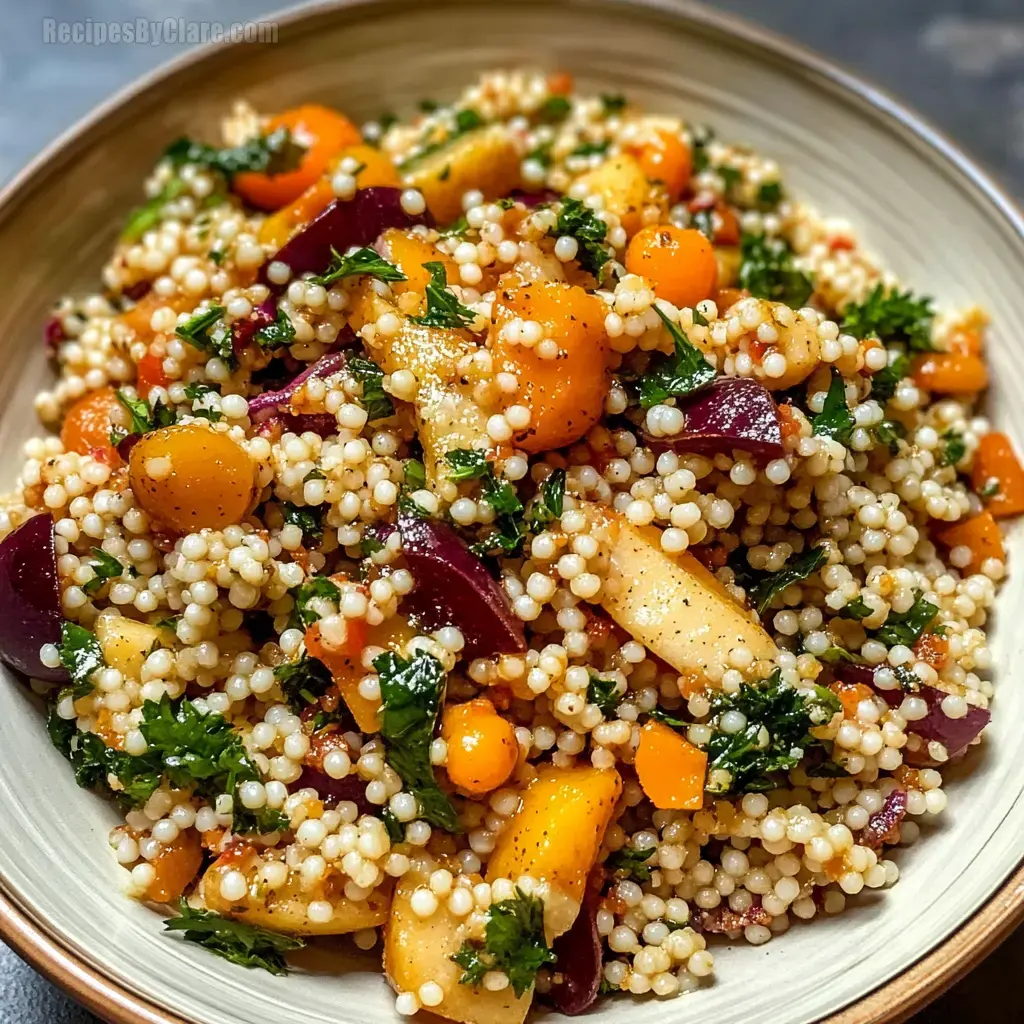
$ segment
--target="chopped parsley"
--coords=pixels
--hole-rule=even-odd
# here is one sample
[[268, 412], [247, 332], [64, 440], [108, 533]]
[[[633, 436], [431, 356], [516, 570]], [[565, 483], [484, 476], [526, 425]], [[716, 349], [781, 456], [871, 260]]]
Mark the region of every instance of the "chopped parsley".
[[280, 128], [266, 135], [256, 137], [236, 147], [219, 148], [184, 137], [178, 139], [167, 148], [164, 155], [177, 167], [187, 163], [198, 164], [219, 172], [229, 179], [242, 172], [261, 172], [272, 176], [295, 170], [301, 162], [306, 152], [306, 148], [296, 143], [287, 128]]
[[177, 421], [173, 410], [158, 399], [151, 409], [147, 402], [141, 398], [131, 399], [118, 388], [115, 395], [118, 401], [130, 414], [130, 432], [134, 434], [144, 434], [159, 428], [172, 425]]
[[847, 603], [839, 612], [840, 617], [848, 619], [862, 620], [873, 614], [873, 611], [861, 597], [857, 597]]
[[180, 932], [185, 940], [202, 946], [212, 953], [235, 964], [249, 968], [261, 968], [275, 975], [285, 975], [288, 971], [283, 954], [305, 947], [303, 938], [281, 934], [234, 919], [223, 917], [208, 911], [192, 909], [183, 897], [179, 905], [180, 916], [166, 920], [164, 924], [167, 931]]
[[232, 368], [236, 364], [233, 348], [232, 332], [223, 320], [224, 307], [215, 305], [194, 315], [176, 328], [175, 334], [188, 342], [200, 351], [209, 352], [219, 357]]
[[903, 424], [895, 420], [884, 420], [873, 429], [879, 443], [887, 445], [891, 454], [895, 455], [899, 453], [899, 441], [906, 436], [906, 429]]
[[550, 167], [553, 161], [551, 150], [553, 146], [553, 142], [549, 141], [540, 143], [532, 150], [526, 154], [525, 159], [537, 162], [542, 168], [546, 168]]
[[609, 117], [621, 113], [626, 107], [628, 102], [626, 96], [622, 94], [601, 94], [602, 111], [605, 117]]
[[901, 291], [897, 288], [888, 289], [881, 283], [877, 283], [863, 303], [849, 303], [843, 309], [842, 330], [859, 338], [876, 337], [885, 343], [902, 343], [911, 351], [923, 352], [935, 350], [930, 337], [935, 313], [929, 297], [916, 298], [909, 290]]
[[455, 483], [479, 479], [492, 472], [491, 465], [484, 451], [469, 449], [455, 449], [447, 453], [445, 457], [449, 467], [448, 478]]
[[910, 360], [904, 353], [898, 353], [887, 365], [870, 377], [871, 387], [870, 396], [883, 404], [894, 396], [898, 383], [910, 374]]
[[67, 672], [73, 687], [80, 691], [77, 695], [83, 696], [92, 690], [91, 676], [99, 669], [104, 667], [105, 663], [100, 645], [95, 635], [87, 629], [77, 624], [65, 620], [61, 624], [61, 638], [58, 648], [61, 665]]
[[238, 835], [258, 835], [263, 836], [288, 830], [290, 826], [290, 820], [287, 814], [279, 810], [264, 806], [257, 809], [248, 809], [236, 798], [233, 809], [232, 832]]
[[385, 391], [383, 385], [384, 373], [380, 366], [368, 358], [355, 356], [347, 360], [347, 369], [362, 387], [362, 404], [367, 413], [368, 422], [385, 418], [394, 414], [394, 405], [390, 395]]
[[580, 200], [565, 197], [562, 203], [555, 226], [547, 233], [554, 238], [566, 236], [576, 239], [578, 246], [576, 259], [584, 270], [588, 271], [600, 280], [603, 269], [612, 256], [605, 244], [607, 225], [595, 213]]
[[281, 506], [284, 522], [288, 525], [296, 525], [302, 530], [303, 538], [316, 541], [323, 538], [323, 517], [327, 506], [299, 506], [289, 502], [282, 502]]
[[587, 157], [596, 155], [601, 156], [606, 154], [610, 146], [610, 140], [603, 140], [596, 142], [582, 141], [568, 155], [571, 157]]
[[966, 456], [966, 443], [962, 433], [954, 429], [949, 429], [941, 435], [942, 445], [937, 455], [936, 460], [938, 466], [955, 466]]
[[427, 312], [419, 316], [410, 316], [410, 320], [423, 326], [455, 329], [468, 327], [476, 320], [476, 313], [461, 304], [453, 292], [448, 289], [446, 269], [441, 261], [431, 261], [422, 265], [430, 272], [431, 280], [426, 287]]
[[558, 467], [552, 471], [541, 485], [531, 506], [528, 518], [530, 528], [536, 531], [542, 530], [551, 523], [560, 518], [563, 512], [566, 481], [566, 472]]
[[775, 572], [756, 571], [747, 564], [744, 550], [738, 549], [733, 566], [737, 581], [746, 590], [748, 598], [760, 617], [764, 614], [774, 598], [788, 587], [805, 579], [825, 565], [829, 559], [826, 545], [819, 545], [800, 554], [791, 555], [781, 569]]
[[370, 536], [364, 536], [360, 542], [360, 553], [362, 557], [368, 557], [384, 549], [385, 545], [380, 541], [374, 537]]
[[[74, 721], [69, 721], [61, 727], [54, 720], [57, 713], [53, 712], [48, 723], [48, 730], [53, 741], [70, 760], [77, 784], [86, 790], [111, 792], [123, 803], [129, 806], [144, 804], [160, 785], [160, 773], [149, 757], [136, 757], [107, 746], [97, 734], [90, 732], [76, 732]], [[116, 780], [116, 787], [110, 787], [111, 776]]]
[[287, 703], [296, 714], [308, 707], [315, 705], [328, 691], [333, 685], [333, 678], [331, 673], [322, 661], [305, 653], [297, 661], [284, 663], [273, 670], [275, 677]]
[[92, 595], [99, 591], [106, 581], [124, 575], [125, 570], [120, 561], [98, 547], [91, 547], [91, 553], [96, 560], [92, 566], [95, 576], [81, 587], [86, 594]]
[[704, 357], [703, 353], [691, 343], [682, 329], [665, 315], [657, 303], [653, 308], [670, 333], [674, 344], [674, 356], [657, 355], [652, 358], [647, 370], [639, 379], [640, 405], [645, 409], [661, 403], [674, 396], [678, 397], [688, 395], [710, 384], [717, 377], [717, 371]]
[[404, 478], [403, 482], [406, 489], [410, 491], [416, 491], [425, 488], [426, 484], [426, 472], [424, 464], [419, 459], [409, 458], [405, 460], [403, 470]]
[[741, 263], [738, 277], [740, 286], [758, 297], [781, 302], [794, 308], [805, 306], [814, 289], [812, 278], [794, 265], [792, 249], [781, 239], [769, 239], [764, 235], [744, 233], [741, 239]]
[[518, 549], [525, 535], [525, 526], [522, 519], [523, 506], [512, 483], [506, 480], [497, 478], [492, 464], [484, 452], [470, 449], [456, 449], [447, 453], [446, 460], [450, 469], [449, 478], [456, 482], [479, 480], [483, 497], [491, 506], [496, 514], [494, 531], [483, 542], [472, 549], [478, 553], [491, 553], [497, 550], [509, 553]]
[[290, 345], [296, 337], [295, 327], [286, 312], [282, 309], [278, 309], [275, 320], [257, 330], [252, 337], [262, 349], [272, 349]]
[[318, 621], [322, 617], [317, 611], [310, 607], [310, 602], [316, 599], [332, 601], [336, 603], [340, 600], [340, 591], [337, 585], [329, 578], [325, 576], [315, 576], [293, 589], [294, 605], [291, 625], [304, 628], [309, 626]]
[[757, 206], [763, 210], [773, 210], [777, 208], [785, 196], [784, 188], [779, 181], [773, 181], [771, 182], [765, 182], [760, 185], [757, 192]]
[[380, 734], [385, 743], [387, 761], [418, 801], [421, 818], [449, 832], [461, 832], [459, 818], [447, 795], [440, 788], [434, 775], [430, 753], [446, 683], [446, 673], [440, 661], [426, 652], [419, 651], [409, 660], [390, 651], [374, 658], [373, 665], [379, 676], [381, 697]]
[[332, 247], [332, 260], [325, 274], [313, 278], [312, 281], [326, 288], [347, 277], [361, 275], [373, 276], [383, 281], [396, 282], [407, 280], [406, 276], [397, 267], [380, 256], [374, 249], [366, 247], [360, 248], [342, 256]]
[[131, 211], [121, 233], [121, 239], [130, 242], [138, 241], [145, 233], [158, 225], [162, 220], [164, 207], [186, 191], [186, 183], [176, 176], [170, 179], [159, 192], [145, 203]]
[[399, 821], [390, 808], [383, 808], [379, 815], [385, 827], [387, 834], [393, 846], [405, 840], [405, 827], [403, 823]]
[[691, 148], [693, 172], [696, 176], [707, 170], [710, 165], [710, 158], [707, 151], [708, 147], [715, 137], [714, 131], [711, 127], [696, 125], [688, 125], [691, 142]]
[[[420, 142], [420, 149], [397, 165], [400, 172], [406, 172], [427, 158], [441, 151], [467, 133], [483, 126], [486, 122], [477, 111], [471, 108], [464, 108], [455, 112], [453, 120], [454, 124], [452, 129], [437, 138], [436, 127], [430, 127]], [[436, 104], [427, 113], [437, 109]]]
[[855, 424], [854, 417], [847, 404], [845, 380], [839, 370], [832, 365], [830, 384], [821, 411], [811, 419], [812, 431], [814, 435], [829, 437], [847, 446]]
[[[811, 696], [784, 683], [777, 668], [765, 683], [758, 685], [742, 684], [737, 694], [715, 693], [711, 700], [713, 735], [707, 746], [709, 758], [707, 791], [716, 794], [764, 791], [775, 788], [778, 783], [771, 777], [774, 773], [791, 769], [798, 764], [808, 750], [820, 744], [809, 734], [810, 727], [826, 724], [841, 707], [838, 698], [824, 687], [815, 686]], [[746, 721], [746, 725], [734, 733], [721, 730], [721, 718], [729, 711], [741, 712]]]
[[628, 846], [624, 846], [607, 857], [605, 867], [609, 870], [622, 873], [622, 877], [631, 879], [639, 883], [647, 883], [651, 881], [651, 868], [648, 862], [656, 852], [656, 846], [642, 850]]
[[212, 422], [218, 422], [223, 418], [223, 414], [220, 410], [204, 405], [196, 407], [194, 403], [206, 400], [208, 396], [215, 395], [219, 397], [220, 393], [216, 388], [206, 383], [199, 382], [186, 385], [185, 390], [185, 395], [188, 400], [193, 403], [192, 415], [197, 418], [205, 418]]
[[542, 123], [553, 124], [563, 121], [570, 113], [572, 109], [571, 101], [567, 97], [560, 95], [552, 95], [547, 98], [536, 111], [536, 119]]
[[527, 895], [517, 885], [515, 897], [494, 903], [489, 909], [483, 944], [466, 941], [458, 952], [450, 958], [464, 970], [460, 980], [461, 984], [478, 986], [489, 971], [499, 970], [505, 973], [516, 996], [520, 997], [532, 987], [541, 968], [556, 961], [555, 954], [545, 944], [544, 905], [539, 898]]
[[588, 703], [596, 705], [606, 718], [612, 714], [618, 706], [621, 698], [617, 680], [609, 678], [603, 678], [591, 670], [586, 696]]
[[899, 644], [912, 648], [939, 612], [939, 608], [924, 598], [920, 591], [915, 591], [915, 599], [913, 605], [905, 612], [900, 613], [890, 610], [886, 620], [873, 634], [873, 638], [884, 644], [888, 649]]

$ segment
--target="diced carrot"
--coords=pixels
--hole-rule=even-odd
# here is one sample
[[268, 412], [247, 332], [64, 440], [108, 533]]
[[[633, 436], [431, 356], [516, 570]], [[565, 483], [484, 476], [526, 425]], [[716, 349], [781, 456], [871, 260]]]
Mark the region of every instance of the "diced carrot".
[[379, 150], [365, 144], [356, 144], [342, 149], [328, 161], [326, 174], [308, 187], [293, 201], [265, 219], [259, 233], [259, 242], [279, 248], [291, 237], [295, 229], [308, 222], [321, 213], [335, 198], [331, 178], [335, 168], [348, 156], [357, 161], [358, 169], [355, 177], [357, 189], [375, 186], [397, 186], [401, 183], [396, 170], [388, 156]]
[[748, 290], [730, 287], [726, 287], [717, 290], [713, 297], [718, 308], [719, 315], [723, 315], [727, 310], [741, 300], [750, 296]]
[[733, 209], [724, 202], [720, 201], [715, 208], [720, 218], [721, 223], [716, 230], [714, 240], [717, 245], [726, 246], [734, 246], [740, 244], [741, 234], [739, 220]]
[[191, 828], [180, 832], [174, 842], [166, 846], [149, 862], [155, 871], [155, 876], [146, 891], [146, 899], [159, 903], [176, 903], [198, 874], [203, 862], [203, 852], [200, 834]]
[[574, 90], [574, 80], [571, 73], [563, 71], [551, 73], [547, 80], [547, 85], [549, 92], [555, 95], [568, 95]]
[[961, 354], [980, 356], [983, 349], [983, 337], [981, 329], [977, 327], [964, 327], [955, 332], [950, 339], [950, 349]]
[[[975, 454], [972, 472], [972, 483], [976, 492], [981, 494], [986, 508], [996, 519], [1024, 513], [1024, 471], [1008, 436], [999, 432], [993, 432], [982, 436]], [[986, 491], [996, 487], [995, 493], [986, 495]]]
[[915, 384], [923, 389], [944, 394], [972, 394], [985, 389], [988, 384], [988, 371], [985, 363], [979, 356], [955, 352], [935, 352], [916, 357], [911, 374]]
[[986, 559], [995, 558], [1004, 562], [1006, 557], [1002, 542], [1002, 534], [991, 512], [985, 511], [964, 521], [955, 524], [941, 531], [937, 535], [939, 540], [950, 549], [961, 546], [967, 546], [972, 552], [971, 562], [960, 571], [970, 573], [981, 572], [981, 566]]
[[464, 703], [446, 706], [442, 721], [442, 736], [447, 745], [446, 771], [453, 784], [462, 792], [478, 795], [490, 792], [504, 784], [511, 774], [518, 760], [519, 748], [513, 723], [497, 713], [493, 704], [485, 698], [479, 697]]
[[152, 338], [154, 331], [150, 325], [153, 314], [159, 309], [169, 307], [178, 313], [191, 311], [197, 303], [196, 298], [178, 294], [167, 298], [151, 291], [130, 309], [120, 314], [117, 319], [138, 338], [146, 339]]
[[655, 806], [660, 809], [698, 810], [702, 808], [707, 764], [707, 754], [693, 745], [667, 725], [657, 721], [650, 721], [642, 728], [634, 766], [642, 789]]
[[784, 442], [792, 437], [798, 437], [801, 432], [801, 425], [794, 415], [792, 404], [784, 403], [778, 406], [779, 419], [781, 435]]
[[872, 698], [874, 694], [872, 688], [864, 684], [838, 681], [832, 684], [829, 688], [839, 699], [843, 707], [844, 717], [849, 718], [856, 718], [857, 708], [861, 701]]
[[692, 157], [689, 147], [681, 140], [677, 134], [660, 128], [655, 133], [656, 138], [645, 144], [634, 152], [648, 180], [663, 182], [672, 202], [677, 200], [687, 185], [692, 172]]
[[918, 640], [913, 649], [914, 655], [917, 660], [924, 661], [934, 669], [938, 670], [942, 668], [946, 661], [948, 655], [949, 643], [946, 637], [937, 633], [926, 633]]
[[264, 172], [245, 172], [236, 176], [233, 183], [234, 190], [252, 205], [264, 210], [276, 210], [295, 200], [324, 174], [330, 160], [338, 151], [361, 141], [359, 130], [348, 118], [338, 112], [317, 104], [306, 104], [283, 112], [271, 119], [267, 127], [267, 135], [281, 128], [287, 128], [295, 142], [306, 147], [298, 168], [278, 174], [268, 174]]
[[154, 387], [166, 387], [170, 381], [163, 369], [163, 359], [150, 351], [139, 360], [136, 369], [137, 373], [136, 390], [141, 397], [146, 398]]
[[61, 427], [61, 440], [66, 451], [72, 451], [85, 455], [96, 449], [114, 449], [109, 440], [114, 418], [121, 408], [114, 388], [106, 387], [89, 393], [77, 400], [69, 410]]

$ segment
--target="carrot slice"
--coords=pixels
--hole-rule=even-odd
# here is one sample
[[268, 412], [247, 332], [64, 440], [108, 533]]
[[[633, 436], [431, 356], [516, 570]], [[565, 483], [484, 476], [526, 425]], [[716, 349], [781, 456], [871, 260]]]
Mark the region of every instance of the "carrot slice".
[[296, 142], [307, 147], [299, 166], [293, 170], [271, 175], [261, 172], [247, 172], [237, 175], [234, 180], [234, 190], [251, 204], [261, 209], [275, 210], [293, 201], [324, 174], [330, 158], [344, 147], [358, 143], [361, 139], [358, 128], [345, 116], [329, 108], [314, 104], [306, 104], [283, 112], [270, 120], [267, 129], [268, 134], [280, 128], [287, 128]]
[[708, 755], [665, 724], [650, 720], [642, 729], [634, 765], [642, 789], [656, 807], [662, 809], [698, 810], [702, 807]]
[[1002, 542], [1002, 534], [991, 512], [986, 511], [947, 528], [937, 534], [939, 540], [949, 548], [965, 546], [972, 551], [972, 560], [962, 571], [973, 573], [980, 572], [982, 563], [989, 558], [994, 558], [1004, 561], [1006, 557]]
[[[1012, 516], [1024, 512], [1024, 471], [1008, 436], [1003, 433], [993, 432], [981, 437], [975, 456], [972, 472], [972, 483], [976, 491], [983, 496], [986, 509], [996, 518]], [[985, 491], [995, 488], [995, 493], [986, 496]]]
[[914, 362], [911, 375], [916, 385], [925, 390], [948, 394], [971, 394], [985, 389], [988, 384], [988, 371], [985, 363], [978, 355], [959, 352], [935, 352], [920, 356]]

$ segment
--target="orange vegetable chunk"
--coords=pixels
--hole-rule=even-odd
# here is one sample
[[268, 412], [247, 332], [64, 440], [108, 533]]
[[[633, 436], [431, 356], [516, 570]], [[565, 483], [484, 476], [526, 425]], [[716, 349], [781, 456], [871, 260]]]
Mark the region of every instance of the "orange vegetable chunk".
[[450, 779], [461, 791], [476, 795], [487, 793], [503, 785], [512, 773], [518, 758], [519, 748], [513, 724], [498, 714], [493, 704], [485, 698], [478, 698], [445, 708], [442, 721], [442, 737], [447, 743], [446, 769]]
[[684, 229], [671, 225], [650, 225], [641, 229], [632, 239], [627, 249], [625, 261], [628, 272], [645, 277], [650, 281], [657, 296], [677, 306], [691, 307], [714, 294], [717, 278], [717, 263], [712, 243], [697, 229]]
[[664, 129], [657, 129], [656, 139], [644, 145], [636, 155], [641, 168], [649, 180], [663, 182], [671, 200], [676, 201], [685, 189], [692, 172], [692, 159], [690, 150], [677, 134]]
[[699, 810], [703, 805], [703, 797], [707, 767], [707, 754], [687, 741], [684, 737], [664, 723], [652, 720], [643, 726], [635, 759], [635, 768], [640, 785], [655, 807], [662, 809]]
[[999, 432], [993, 432], [982, 436], [975, 454], [972, 472], [972, 483], [976, 491], [982, 493], [994, 480], [998, 486], [996, 493], [982, 498], [986, 509], [996, 518], [1018, 515], [1024, 511], [1024, 471], [1008, 436]]
[[75, 402], [68, 411], [60, 432], [61, 440], [66, 451], [73, 451], [83, 455], [88, 454], [95, 449], [112, 449], [110, 433], [115, 421], [120, 422], [119, 412], [122, 408], [112, 387], [106, 387], [86, 394]]
[[979, 355], [954, 352], [936, 352], [920, 356], [914, 361], [911, 376], [917, 386], [926, 390], [946, 394], [971, 394], [985, 389], [988, 384], [988, 371], [985, 363]]
[[162, 847], [161, 852], [149, 862], [155, 871], [155, 876], [146, 891], [145, 898], [158, 903], [176, 903], [198, 874], [203, 862], [203, 852], [199, 833], [192, 828], [181, 831], [173, 843]]
[[963, 521], [955, 524], [939, 532], [938, 537], [941, 542], [951, 549], [959, 546], [967, 546], [972, 551], [972, 561], [961, 570], [962, 573], [976, 573], [981, 571], [981, 566], [986, 559], [993, 558], [1005, 561], [1006, 557], [1000, 529], [991, 512], [986, 511]]

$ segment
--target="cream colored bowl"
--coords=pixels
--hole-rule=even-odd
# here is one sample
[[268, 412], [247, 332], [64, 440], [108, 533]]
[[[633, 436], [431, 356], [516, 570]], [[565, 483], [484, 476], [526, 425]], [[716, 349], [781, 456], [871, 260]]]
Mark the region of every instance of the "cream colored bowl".
[[[335, 104], [357, 118], [412, 106], [420, 96], [452, 94], [482, 68], [528, 64], [570, 69], [583, 90], [623, 91], [651, 107], [714, 123], [723, 137], [747, 142], [780, 160], [794, 193], [854, 222], [870, 245], [910, 284], [954, 305], [980, 300], [994, 315], [992, 416], [1024, 448], [1020, 355], [1024, 328], [1024, 223], [991, 183], [949, 144], [885, 97], [794, 47], [703, 9], [664, 0], [521, 0], [514, 4], [400, 0], [319, 5], [281, 19], [279, 43], [199, 50], [121, 95], [58, 142], [7, 188], [0, 202], [0, 447], [3, 481], [18, 472], [21, 442], [37, 432], [31, 397], [49, 375], [39, 334], [51, 302], [63, 293], [89, 289], [147, 172], [167, 142], [182, 133], [207, 134], [237, 95], [271, 111], [309, 98]], [[898, 1018], [950, 980], [1008, 929], [1020, 910], [1022, 885], [1006, 884], [1024, 855], [1024, 695], [1019, 667], [1024, 634], [1012, 624], [1024, 607], [1024, 571], [1016, 571], [999, 598], [994, 718], [979, 756], [949, 786], [950, 808], [913, 848], [896, 854], [904, 876], [893, 890], [856, 900], [842, 916], [797, 926], [764, 947], [741, 946], [721, 953], [715, 984], [676, 1001], [603, 999], [590, 1016], [596, 1022], [756, 1021], [760, 1024], [804, 1024], [830, 1017], [845, 1024]], [[77, 788], [66, 765], [47, 740], [39, 708], [12, 678], [0, 687], [0, 932], [39, 967], [112, 1022], [361, 1024], [398, 1019], [376, 960], [340, 943], [305, 971], [284, 979], [238, 968], [164, 935], [157, 915], [120, 895], [120, 870], [105, 843], [115, 810]], [[1017, 535], [1010, 540], [1012, 568], [1021, 546]]]

